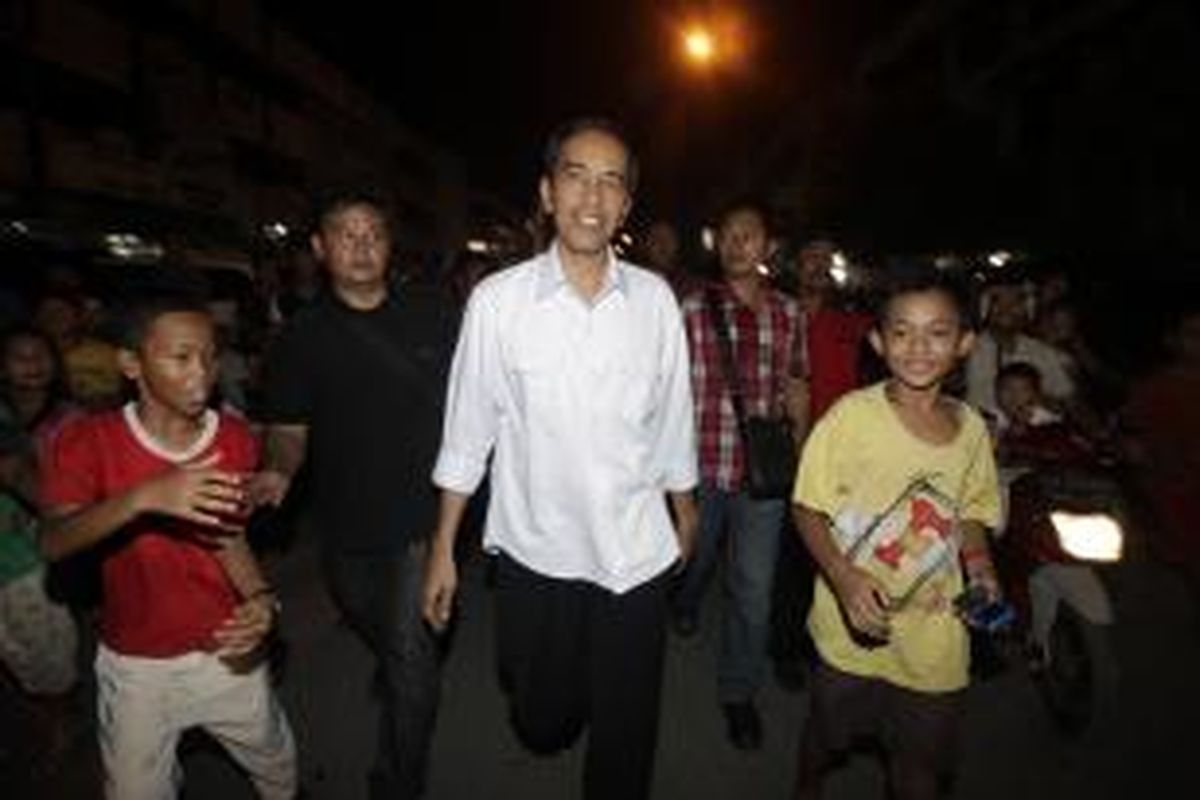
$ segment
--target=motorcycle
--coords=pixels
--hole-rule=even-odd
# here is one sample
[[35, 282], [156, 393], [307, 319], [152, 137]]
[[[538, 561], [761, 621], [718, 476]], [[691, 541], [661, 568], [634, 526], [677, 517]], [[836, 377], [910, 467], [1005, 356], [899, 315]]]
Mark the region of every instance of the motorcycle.
[[1022, 459], [1001, 469], [1007, 484], [1007, 525], [991, 546], [1003, 593], [1015, 611], [1013, 623], [1004, 635], [1010, 656], [1015, 650], [1025, 661], [1050, 716], [1065, 735], [1079, 738], [1111, 730], [1119, 685], [1119, 671], [1113, 643], [1114, 606], [1101, 575], [1104, 567], [1122, 561], [1125, 544], [1123, 493], [1113, 464], [1088, 451], [1057, 452], [1050, 458]]

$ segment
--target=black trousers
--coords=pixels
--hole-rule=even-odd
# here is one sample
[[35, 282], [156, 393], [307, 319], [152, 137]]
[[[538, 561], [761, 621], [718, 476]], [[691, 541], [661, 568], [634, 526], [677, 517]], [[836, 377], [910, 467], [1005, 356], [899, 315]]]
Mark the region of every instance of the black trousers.
[[429, 750], [436, 717], [440, 684], [440, 660], [436, 641], [422, 619], [420, 604], [426, 548], [419, 544], [397, 553], [345, 554], [328, 551], [323, 554], [324, 567], [333, 596], [347, 622], [365, 641], [377, 660], [377, 682], [381, 702], [377, 751], [370, 778], [371, 797], [398, 800], [420, 797], [424, 791]]
[[586, 726], [589, 730], [584, 779], [585, 800], [638, 800], [649, 796], [656, 745], [665, 634], [667, 578], [664, 574], [620, 596], [588, 582], [552, 579], [534, 572], [501, 554], [496, 569], [497, 645], [501, 677], [509, 692], [512, 723], [522, 741], [534, 752], [551, 753], [570, 747]]

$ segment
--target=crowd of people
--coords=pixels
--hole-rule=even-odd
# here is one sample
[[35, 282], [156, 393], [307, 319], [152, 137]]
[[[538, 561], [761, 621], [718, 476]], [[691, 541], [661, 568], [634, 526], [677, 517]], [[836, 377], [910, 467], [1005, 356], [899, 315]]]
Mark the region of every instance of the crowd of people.
[[[619, 127], [593, 117], [569, 122], [548, 140], [537, 192], [553, 238], [522, 262], [493, 271], [476, 262], [455, 293], [394, 279], [390, 255], [397, 224], [378, 197], [353, 191], [326, 199], [315, 218], [309, 258], [287, 286], [263, 284], [269, 347], [231, 359], [209, 307], [188, 293], [161, 293], [106, 311], [77, 286], [52, 286], [0, 341], [0, 644], [6, 684], [21, 697], [47, 760], [64, 751], [78, 727], [81, 640], [97, 676], [95, 724], [108, 798], [172, 797], [180, 785], [177, 745], [185, 730], [202, 727], [243, 767], [262, 797], [295, 797], [298, 754], [263, 655], [279, 610], [274, 588], [246, 536], [247, 522], [304, 493], [330, 594], [378, 663], [379, 742], [367, 783], [372, 797], [422, 797], [441, 690], [442, 634], [452, 622], [459, 586], [460, 536], [472, 496], [488, 486], [483, 548], [494, 559], [497, 659], [516, 734], [535, 753], [560, 752], [588, 731], [582, 793], [589, 799], [648, 797], [654, 768], [665, 639], [694, 635], [712, 576], [725, 582], [713, 695], [734, 748], [759, 750], [764, 734], [756, 699], [774, 659], [805, 679], [810, 708], [797, 758], [795, 798], [815, 797], [837, 758], [865, 733], [881, 741], [896, 798], [934, 798], [953, 761], [969, 667], [968, 633], [953, 600], [969, 589], [1000, 597], [988, 543], [1004, 505], [995, 456], [1018, 450], [1034, 428], [1070, 423], [1073, 436], [1115, 439], [1136, 465], [1176, 561], [1197, 565], [1195, 492], [1200, 314], [1179, 314], [1164, 367], [1133, 387], [1123, 429], [1105, 399], [1119, 379], [1087, 343], [1066, 277], [993, 279], [978, 299], [951, 273], [920, 263], [893, 264], [873, 290], [873, 304], [846, 303], [833, 278], [836, 247], [818, 239], [785, 256], [771, 210], [755, 198], [730, 201], [715, 222], [716, 275], [705, 278], [681, 265], [678, 232], [664, 221], [648, 230], [639, 267], [614, 253], [613, 242], [632, 208], [639, 163]], [[764, 442], [783, 436], [782, 482]], [[788, 263], [784, 283], [766, 264]]]

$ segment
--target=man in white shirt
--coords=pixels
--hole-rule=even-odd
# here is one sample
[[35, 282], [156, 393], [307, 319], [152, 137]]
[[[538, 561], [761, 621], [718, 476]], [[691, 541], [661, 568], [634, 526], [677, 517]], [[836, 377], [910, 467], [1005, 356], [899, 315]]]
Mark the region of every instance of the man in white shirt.
[[553, 219], [557, 237], [545, 253], [482, 281], [469, 300], [449, 382], [443, 440], [432, 478], [443, 492], [427, 570], [424, 597], [426, 619], [437, 629], [447, 625], [458, 583], [452, 548], [468, 499], [482, 479], [491, 453], [491, 496], [484, 545], [498, 556], [496, 590], [499, 661], [518, 735], [536, 752], [555, 752], [571, 745], [586, 726], [590, 728], [584, 778], [584, 798], [634, 800], [649, 795], [656, 739], [669, 573], [690, 552], [698, 521], [692, 491], [697, 481], [693, 413], [685, 332], [672, 291], [660, 277], [615, 258], [609, 243], [630, 210], [637, 165], [619, 130], [605, 120], [585, 119], [570, 122], [549, 139], [539, 190], [544, 209]]
[[1073, 363], [1069, 355], [1042, 341], [1024, 333], [1030, 320], [1029, 307], [1022, 285], [1016, 284], [1001, 284], [991, 287], [988, 293], [988, 304], [985, 314], [986, 329], [977, 338], [966, 365], [967, 400], [976, 407], [989, 412], [996, 412], [995, 384], [999, 370], [1007, 364], [1021, 362], [1033, 365], [1040, 375], [1044, 394], [1051, 403], [1064, 408], [1073, 398], [1075, 387], [1072, 375]]

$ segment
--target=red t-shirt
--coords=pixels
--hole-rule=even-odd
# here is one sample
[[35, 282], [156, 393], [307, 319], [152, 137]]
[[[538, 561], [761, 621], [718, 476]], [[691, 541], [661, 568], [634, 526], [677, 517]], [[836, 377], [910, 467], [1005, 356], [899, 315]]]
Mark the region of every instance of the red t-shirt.
[[[201, 530], [192, 523], [163, 517], [143, 516], [103, 542], [101, 638], [107, 647], [124, 655], [164, 658], [213, 648], [212, 632], [233, 612], [238, 595], [212, 551], [189, 535]], [[186, 453], [170, 453], [144, 431], [132, 407], [83, 416], [62, 430], [53, 445], [50, 458], [42, 466], [42, 500], [47, 507], [87, 506], [121, 493], [173, 467], [220, 452], [218, 467], [231, 471], [247, 472], [257, 465], [257, 443], [244, 421], [225, 413], [209, 412], [200, 438]]]
[[872, 318], [866, 314], [835, 309], [819, 309], [807, 314], [806, 338], [810, 387], [810, 422], [814, 424], [837, 399], [860, 385], [859, 364], [859, 353], [862, 343], [872, 324]]

